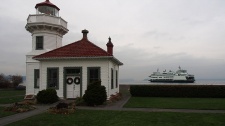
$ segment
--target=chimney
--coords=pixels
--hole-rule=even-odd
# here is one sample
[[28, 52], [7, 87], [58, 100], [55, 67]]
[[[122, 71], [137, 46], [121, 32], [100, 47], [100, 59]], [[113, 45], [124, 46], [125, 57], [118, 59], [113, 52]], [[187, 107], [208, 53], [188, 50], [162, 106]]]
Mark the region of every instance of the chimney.
[[89, 32], [89, 31], [85, 29], [83, 30], [82, 31], [83, 35], [83, 39], [87, 39], [87, 35]]
[[111, 38], [109, 36], [109, 40], [107, 44], [106, 43], [107, 48], [107, 52], [112, 55], [113, 55], [113, 46], [114, 46], [112, 42], [111, 43]]

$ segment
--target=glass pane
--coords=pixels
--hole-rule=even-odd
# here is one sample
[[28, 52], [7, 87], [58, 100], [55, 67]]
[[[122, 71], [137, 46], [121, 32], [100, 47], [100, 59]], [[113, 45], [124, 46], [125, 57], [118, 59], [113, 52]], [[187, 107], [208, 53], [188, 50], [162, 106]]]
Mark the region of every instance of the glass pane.
[[46, 6], [42, 6], [38, 7], [38, 12], [42, 14], [46, 14], [54, 16], [58, 16], [58, 10], [52, 7]]
[[49, 87], [55, 87], [55, 89], [58, 85], [58, 69], [48, 69], [48, 73], [49, 71], [48, 76], [48, 81]]
[[76, 74], [80, 74], [80, 69], [67, 69], [66, 72], [67, 74], [71, 74], [75, 75]]
[[39, 79], [40, 81], [39, 76], [39, 69], [35, 69], [34, 72], [34, 78], [35, 76], [34, 80], [35, 82], [34, 83], [34, 87], [38, 88], [40, 84]]
[[99, 78], [100, 73], [100, 69], [98, 68], [90, 68], [89, 71], [89, 83], [96, 82], [94, 81], [99, 81], [100, 77]]
[[90, 78], [95, 79], [97, 78], [98, 80], [98, 74], [99, 76], [98, 69], [90, 69]]
[[36, 49], [43, 49], [43, 36], [36, 36]]

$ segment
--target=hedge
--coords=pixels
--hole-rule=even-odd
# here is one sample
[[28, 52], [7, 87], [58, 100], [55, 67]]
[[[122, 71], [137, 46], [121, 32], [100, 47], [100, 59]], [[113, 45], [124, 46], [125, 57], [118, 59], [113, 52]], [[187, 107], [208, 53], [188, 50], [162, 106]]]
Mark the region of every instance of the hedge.
[[130, 88], [130, 92], [132, 96], [141, 97], [182, 97], [201, 98], [225, 98], [225, 85], [131, 85]]

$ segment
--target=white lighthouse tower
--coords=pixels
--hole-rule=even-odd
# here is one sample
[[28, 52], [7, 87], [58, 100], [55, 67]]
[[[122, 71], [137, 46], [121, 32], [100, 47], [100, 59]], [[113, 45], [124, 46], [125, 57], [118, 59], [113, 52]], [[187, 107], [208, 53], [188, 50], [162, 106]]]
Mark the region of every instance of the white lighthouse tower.
[[48, 0], [44, 2], [36, 4], [35, 9], [36, 7], [36, 14], [32, 14], [28, 16], [27, 22], [26, 27], [25, 25], [26, 30], [30, 32], [32, 36], [32, 50], [26, 56], [26, 84], [27, 82], [26, 91], [26, 95], [33, 94], [37, 94], [40, 89], [44, 89], [47, 87], [40, 87], [39, 81], [40, 82], [41, 82], [40, 77], [40, 65], [39, 61], [33, 59], [33, 57], [57, 48], [61, 47], [62, 45], [62, 41], [63, 35], [65, 35], [68, 31], [67, 26], [67, 22], [59, 16], [59, 8]]

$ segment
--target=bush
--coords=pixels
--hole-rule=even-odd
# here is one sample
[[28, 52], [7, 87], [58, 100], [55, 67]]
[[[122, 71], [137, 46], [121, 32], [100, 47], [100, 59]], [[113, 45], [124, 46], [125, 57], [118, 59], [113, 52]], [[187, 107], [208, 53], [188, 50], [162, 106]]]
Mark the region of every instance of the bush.
[[59, 103], [55, 106], [57, 107], [50, 107], [48, 110], [49, 113], [56, 114], [71, 114], [75, 112], [76, 105], [74, 104], [76, 103], [68, 103], [70, 104], [66, 103], [62, 102], [63, 103]]
[[106, 90], [105, 86], [101, 86], [101, 81], [97, 81], [93, 83], [88, 85], [87, 90], [86, 90], [84, 95], [83, 98], [84, 100], [87, 104], [88, 105], [90, 106], [101, 105], [106, 101], [107, 97]]
[[10, 106], [5, 108], [4, 111], [9, 111], [16, 112], [20, 113], [29, 111], [37, 108], [34, 107], [34, 106], [26, 104], [18, 103], [16, 103]]
[[58, 103], [56, 106], [57, 109], [64, 109], [62, 108], [68, 109], [68, 104], [66, 103]]
[[143, 97], [183, 97], [202, 98], [225, 98], [225, 85], [133, 85], [131, 86], [130, 87], [130, 92], [132, 96]]
[[59, 98], [58, 99], [57, 93], [55, 89], [47, 89], [45, 90], [39, 91], [36, 98], [38, 99], [36, 100], [40, 103], [44, 103], [45, 104], [57, 102]]
[[75, 100], [76, 107], [77, 106], [79, 106], [86, 105], [84, 99], [81, 97], [77, 97]]

